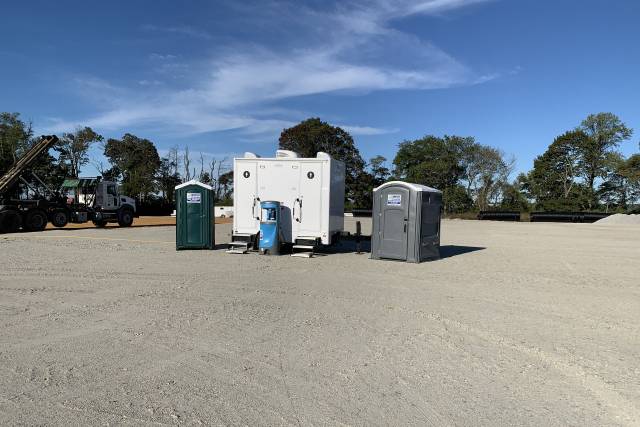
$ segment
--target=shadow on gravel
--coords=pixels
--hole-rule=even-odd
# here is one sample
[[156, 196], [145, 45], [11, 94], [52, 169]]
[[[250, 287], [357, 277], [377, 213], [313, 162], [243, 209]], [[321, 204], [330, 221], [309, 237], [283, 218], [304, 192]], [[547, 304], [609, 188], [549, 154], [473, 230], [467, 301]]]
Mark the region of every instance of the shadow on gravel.
[[[319, 255], [343, 254], [348, 253], [357, 253], [357, 244], [354, 238], [342, 238], [340, 242], [333, 246], [325, 248], [321, 248], [318, 252]], [[462, 246], [454, 245], [445, 245], [440, 247], [440, 259], [448, 258], [486, 249], [485, 247]], [[369, 254], [371, 251], [371, 242], [369, 236], [363, 237], [360, 243], [360, 251], [364, 254]]]
[[[332, 246], [324, 248], [320, 248], [318, 253], [325, 254], [336, 254], [353, 253], [357, 252], [357, 244], [354, 238], [346, 238], [342, 237], [339, 242]], [[362, 239], [360, 243], [360, 252], [369, 254], [371, 250], [371, 244], [369, 236], [362, 236]]]
[[462, 246], [452, 245], [446, 245], [440, 247], [440, 259], [452, 257], [486, 249], [485, 247]]

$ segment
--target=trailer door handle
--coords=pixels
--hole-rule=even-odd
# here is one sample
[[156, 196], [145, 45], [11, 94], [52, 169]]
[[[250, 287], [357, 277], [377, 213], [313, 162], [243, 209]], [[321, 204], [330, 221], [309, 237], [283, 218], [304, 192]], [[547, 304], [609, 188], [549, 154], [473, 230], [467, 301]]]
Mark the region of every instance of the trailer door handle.
[[404, 222], [404, 233], [408, 232], [407, 231], [407, 221], [408, 221], [405, 217]]
[[[292, 215], [296, 222], [300, 222], [300, 220], [298, 217], [297, 219], [295, 214], [296, 208], [296, 204], [301, 201], [299, 200], [301, 199], [297, 198], [296, 199], [293, 204], [293, 210]], [[301, 208], [301, 203], [300, 206]]]

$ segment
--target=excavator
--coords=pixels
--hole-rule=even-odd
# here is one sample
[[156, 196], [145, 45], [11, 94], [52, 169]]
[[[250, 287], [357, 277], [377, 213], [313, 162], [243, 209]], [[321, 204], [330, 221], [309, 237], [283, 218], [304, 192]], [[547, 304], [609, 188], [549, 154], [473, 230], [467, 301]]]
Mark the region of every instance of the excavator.
[[[131, 226], [137, 214], [135, 199], [119, 194], [119, 187], [116, 182], [102, 180], [101, 177], [87, 178], [67, 179], [60, 190], [53, 190], [30, 169], [41, 154], [46, 152], [58, 142], [56, 135], [48, 135], [40, 138], [0, 179], [0, 233], [10, 233], [20, 231], [43, 231], [49, 222], [56, 227], [63, 227], [70, 223], [83, 223], [91, 221], [98, 227], [104, 227], [108, 223], [116, 222], [122, 227]], [[69, 197], [65, 192], [74, 192], [74, 198]], [[20, 187], [21, 182], [25, 187]]]

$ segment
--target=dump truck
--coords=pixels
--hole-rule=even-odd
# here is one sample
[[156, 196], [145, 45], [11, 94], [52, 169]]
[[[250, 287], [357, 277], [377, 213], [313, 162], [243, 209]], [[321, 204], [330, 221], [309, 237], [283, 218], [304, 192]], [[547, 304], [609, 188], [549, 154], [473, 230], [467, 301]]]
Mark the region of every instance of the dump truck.
[[[99, 177], [86, 179], [86, 178], [67, 179], [60, 190], [52, 190], [31, 169], [40, 155], [46, 152], [59, 141], [55, 135], [44, 136], [15, 163], [0, 179], [0, 233], [16, 232], [21, 229], [25, 231], [43, 231], [49, 222], [56, 227], [65, 227], [69, 222], [80, 223], [91, 221], [98, 227], [103, 227], [110, 222], [117, 222], [120, 226], [127, 227], [131, 225], [136, 214], [136, 204], [134, 199], [120, 194], [117, 183], [103, 180]], [[74, 193], [74, 197], [68, 197], [70, 193]]]

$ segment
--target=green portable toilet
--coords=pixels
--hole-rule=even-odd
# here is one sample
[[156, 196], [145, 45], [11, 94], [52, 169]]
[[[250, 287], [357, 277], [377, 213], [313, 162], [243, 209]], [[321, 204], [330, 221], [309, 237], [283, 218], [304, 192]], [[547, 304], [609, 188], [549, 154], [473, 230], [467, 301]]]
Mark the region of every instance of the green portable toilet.
[[215, 244], [215, 226], [214, 205], [213, 188], [200, 182], [193, 180], [175, 187], [176, 213], [176, 249], [213, 249]]

